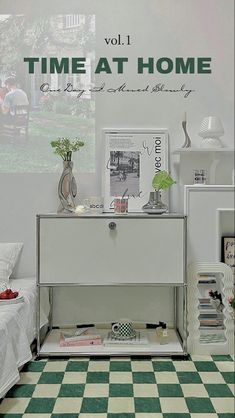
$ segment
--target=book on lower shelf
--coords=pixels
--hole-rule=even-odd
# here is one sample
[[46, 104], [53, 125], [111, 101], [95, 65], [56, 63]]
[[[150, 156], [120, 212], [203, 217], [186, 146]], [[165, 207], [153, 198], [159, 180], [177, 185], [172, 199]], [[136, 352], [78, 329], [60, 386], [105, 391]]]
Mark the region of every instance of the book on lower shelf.
[[205, 344], [211, 344], [218, 343], [222, 343], [226, 341], [226, 337], [225, 337], [224, 333], [213, 333], [209, 334], [202, 334], [200, 337], [200, 343]]
[[80, 328], [72, 332], [61, 332], [60, 335], [60, 339], [59, 343], [61, 347], [87, 346], [96, 345], [100, 345], [102, 344], [102, 340], [101, 336], [94, 327], [90, 328]]

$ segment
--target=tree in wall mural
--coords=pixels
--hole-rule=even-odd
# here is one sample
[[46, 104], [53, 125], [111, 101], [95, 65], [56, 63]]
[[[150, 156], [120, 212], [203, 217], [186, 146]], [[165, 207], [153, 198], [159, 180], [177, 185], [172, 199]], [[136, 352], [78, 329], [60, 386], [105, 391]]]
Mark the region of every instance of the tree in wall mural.
[[[95, 103], [88, 90], [92, 83], [95, 37], [95, 19], [94, 15], [75, 14], [71, 15], [36, 16], [16, 15], [0, 16], [0, 78], [4, 88], [4, 80], [10, 75], [16, 76], [17, 86], [27, 94], [29, 102], [28, 137], [24, 144], [23, 150], [9, 148], [9, 138], [5, 138], [2, 117], [0, 121], [1, 147], [4, 147], [5, 159], [5, 165], [1, 164], [0, 171], [56, 171], [58, 162], [50, 153], [48, 145], [49, 141], [57, 137], [68, 136], [75, 137], [79, 135], [86, 140], [86, 152], [80, 157], [79, 166], [82, 171], [92, 171], [94, 167], [94, 121]], [[35, 65], [35, 74], [29, 74], [28, 65], [24, 61], [24, 57], [70, 57], [74, 56], [74, 50], [77, 56], [86, 57], [86, 74], [42, 74], [40, 65]], [[74, 87], [82, 88], [87, 91], [82, 97], [78, 98], [76, 93], [62, 92], [69, 82]], [[40, 87], [43, 83], [47, 83], [53, 90], [60, 89], [60, 93], [41, 92]], [[16, 139], [11, 138], [12, 143]], [[17, 139], [17, 145], [21, 141]]]

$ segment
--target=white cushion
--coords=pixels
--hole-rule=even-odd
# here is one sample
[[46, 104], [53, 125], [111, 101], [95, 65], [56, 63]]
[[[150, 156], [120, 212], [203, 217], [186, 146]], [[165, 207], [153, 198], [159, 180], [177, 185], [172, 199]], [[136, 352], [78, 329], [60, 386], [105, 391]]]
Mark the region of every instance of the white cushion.
[[9, 282], [9, 278], [11, 275], [16, 263], [21, 250], [23, 246], [23, 243], [0, 243], [0, 284], [6, 283], [7, 285]]

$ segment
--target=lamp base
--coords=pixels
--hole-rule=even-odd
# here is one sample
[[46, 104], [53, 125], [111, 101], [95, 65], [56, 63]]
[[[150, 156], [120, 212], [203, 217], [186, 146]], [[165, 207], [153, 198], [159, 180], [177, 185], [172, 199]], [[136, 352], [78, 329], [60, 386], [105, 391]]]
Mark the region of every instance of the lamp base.
[[223, 146], [219, 138], [215, 138], [215, 137], [213, 138], [203, 138], [203, 139], [200, 146], [202, 148], [222, 148]]

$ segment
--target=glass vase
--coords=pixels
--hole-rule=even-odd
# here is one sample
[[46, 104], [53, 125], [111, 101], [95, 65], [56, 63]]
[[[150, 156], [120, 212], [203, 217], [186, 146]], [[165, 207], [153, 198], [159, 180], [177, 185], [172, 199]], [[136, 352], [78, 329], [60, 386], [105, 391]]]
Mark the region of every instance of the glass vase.
[[145, 212], [151, 214], [160, 214], [164, 213], [168, 210], [168, 206], [162, 202], [161, 198], [161, 194], [160, 191], [153, 191], [155, 192], [150, 192], [149, 199], [148, 203], [143, 206], [142, 209]]
[[64, 160], [66, 161], [63, 161], [63, 171], [59, 181], [58, 190], [58, 197], [59, 195], [60, 204], [57, 212], [59, 213], [64, 211], [73, 212], [76, 206], [75, 202], [75, 198], [77, 193], [77, 187], [75, 178], [72, 171], [73, 167], [73, 162], [68, 160]]

